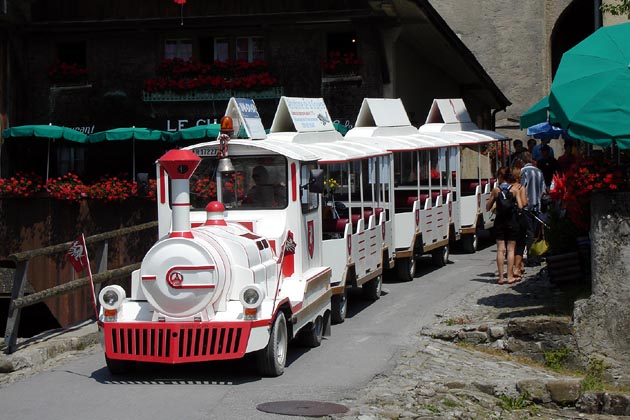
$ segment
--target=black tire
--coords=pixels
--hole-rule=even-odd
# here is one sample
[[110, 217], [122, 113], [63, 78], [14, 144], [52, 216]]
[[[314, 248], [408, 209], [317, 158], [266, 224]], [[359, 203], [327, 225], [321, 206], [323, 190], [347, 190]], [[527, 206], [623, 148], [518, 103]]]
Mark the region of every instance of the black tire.
[[431, 252], [433, 265], [437, 267], [441, 267], [445, 266], [448, 262], [449, 256], [449, 246], [447, 245], [436, 249]]
[[324, 329], [324, 321], [322, 317], [318, 316], [315, 320], [304, 327], [299, 333], [299, 343], [303, 346], [312, 348], [317, 347], [321, 345]]
[[344, 288], [343, 293], [338, 295], [333, 295], [331, 299], [331, 318], [332, 324], [339, 324], [344, 322], [347, 312], [347, 289]]
[[398, 278], [402, 281], [407, 282], [412, 281], [415, 275], [416, 267], [416, 261], [414, 256], [398, 259], [397, 259], [396, 263], [396, 267]]
[[105, 356], [107, 368], [112, 375], [121, 375], [132, 372], [135, 368], [136, 363], [133, 361], [125, 360], [111, 359]]
[[363, 296], [367, 299], [374, 301], [378, 300], [380, 298], [382, 290], [382, 275], [377, 276], [377, 277], [362, 285], [362, 290]]
[[284, 371], [286, 360], [288, 344], [288, 336], [286, 320], [283, 312], [279, 312], [274, 320], [271, 331], [268, 345], [263, 349], [256, 353], [256, 363], [259, 374], [263, 376], [274, 377], [280, 376]]
[[470, 254], [477, 252], [478, 242], [478, 236], [476, 232], [475, 233], [462, 235], [461, 240], [461, 244], [463, 252]]

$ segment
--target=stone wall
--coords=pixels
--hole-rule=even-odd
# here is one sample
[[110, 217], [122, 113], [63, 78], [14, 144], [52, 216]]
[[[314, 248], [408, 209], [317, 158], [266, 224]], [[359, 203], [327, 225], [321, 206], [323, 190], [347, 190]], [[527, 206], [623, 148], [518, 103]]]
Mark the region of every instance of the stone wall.
[[582, 354], [589, 358], [599, 358], [609, 365], [609, 372], [616, 383], [626, 385], [630, 384], [630, 268], [628, 264], [630, 257], [630, 193], [599, 193], [593, 196], [591, 208], [592, 276], [592, 294], [590, 298], [576, 302], [574, 314], [574, 325], [578, 345]]
[[[506, 112], [500, 112], [496, 114], [497, 131], [514, 138], [526, 138], [526, 132], [519, 129], [519, 116], [549, 92], [552, 80], [551, 65], [551, 41], [554, 29], [562, 14], [572, 2], [581, 0], [532, 0], [528, 1], [510, 0], [486, 0], [475, 2], [468, 0], [430, 0], [431, 5], [436, 9], [452, 29], [472, 52], [487, 72], [512, 103]], [[609, 25], [628, 22], [628, 17], [603, 14], [602, 19], [603, 25]], [[602, 0], [604, 4], [615, 0]]]

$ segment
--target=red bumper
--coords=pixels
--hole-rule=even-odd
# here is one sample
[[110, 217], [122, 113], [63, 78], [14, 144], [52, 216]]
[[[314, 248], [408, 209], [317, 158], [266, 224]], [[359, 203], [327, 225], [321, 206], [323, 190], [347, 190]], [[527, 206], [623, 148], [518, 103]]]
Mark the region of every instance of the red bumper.
[[241, 358], [245, 353], [251, 330], [252, 324], [248, 322], [205, 323], [179, 322], [160, 323], [144, 322], [104, 322], [101, 327], [104, 331], [105, 351], [107, 357], [113, 359], [163, 363], [183, 363]]

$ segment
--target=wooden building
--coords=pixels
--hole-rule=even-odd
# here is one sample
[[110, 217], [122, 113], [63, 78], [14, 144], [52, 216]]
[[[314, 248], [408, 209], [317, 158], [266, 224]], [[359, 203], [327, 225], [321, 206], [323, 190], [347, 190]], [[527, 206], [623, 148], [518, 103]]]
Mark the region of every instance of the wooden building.
[[[323, 97], [333, 118], [346, 125], [353, 125], [364, 97], [401, 98], [414, 125], [422, 125], [434, 98], [463, 97], [470, 115], [479, 127], [492, 129], [494, 114], [511, 104], [475, 58], [426, 0], [340, 0], [330, 1], [274, 0], [188, 1], [158, 0], [16, 0], [3, 3], [5, 13], [0, 16], [0, 110], [3, 127], [27, 124], [53, 124], [76, 128], [88, 134], [117, 127], [134, 126], [172, 131], [221, 119], [231, 95], [254, 98], [265, 126], [270, 127], [280, 96]], [[80, 175], [114, 174], [119, 167], [129, 168], [130, 146], [124, 142], [117, 142], [113, 155], [90, 145], [66, 154], [58, 153], [50, 175], [64, 175], [69, 169]], [[80, 226], [62, 236], [30, 231], [28, 239], [15, 238], [16, 249], [4, 249], [4, 254], [71, 240], [83, 229], [86, 235], [100, 231], [96, 225], [91, 233]], [[139, 144], [137, 151], [137, 172], [147, 172], [153, 177], [153, 163], [164, 151]], [[4, 146], [0, 151], [0, 178], [13, 175], [15, 162]], [[82, 316], [80, 310], [63, 315], [63, 325]], [[13, 225], [4, 233], [24, 234], [25, 230]], [[33, 222], [33, 226], [56, 226], [49, 216], [44, 224]], [[121, 226], [134, 218], [121, 216]]]

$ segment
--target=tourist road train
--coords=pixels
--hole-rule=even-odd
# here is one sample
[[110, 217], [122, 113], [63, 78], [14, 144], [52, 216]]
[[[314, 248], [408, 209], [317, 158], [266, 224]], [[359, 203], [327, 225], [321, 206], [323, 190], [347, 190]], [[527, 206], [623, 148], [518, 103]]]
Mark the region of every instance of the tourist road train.
[[504, 137], [494, 132], [480, 130], [471, 122], [462, 99], [435, 99], [426, 122], [420, 129], [412, 126], [400, 99], [364, 99], [355, 126], [343, 136], [336, 130], [322, 98], [281, 97], [270, 131], [266, 133], [252, 99], [231, 98], [217, 139], [166, 152], [157, 162], [157, 195], [159, 239], [144, 257], [140, 269], [132, 273], [130, 297], [120, 285], [104, 286], [99, 295], [100, 310], [99, 323], [107, 366], [112, 373], [128, 372], [137, 362], [178, 363], [238, 359], [252, 353], [260, 376], [280, 376], [284, 371], [289, 341], [296, 340], [304, 346], [317, 347], [333, 325], [345, 321], [349, 288], [360, 288], [367, 299], [379, 300], [384, 276], [406, 281], [414, 280], [418, 257], [428, 254], [437, 267], [447, 264], [451, 246], [460, 245], [466, 252], [475, 252], [478, 230], [491, 228], [494, 215], [484, 209], [493, 185], [491, 152]]

